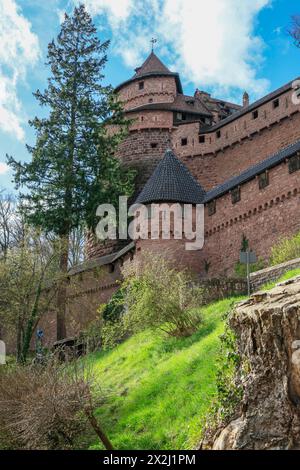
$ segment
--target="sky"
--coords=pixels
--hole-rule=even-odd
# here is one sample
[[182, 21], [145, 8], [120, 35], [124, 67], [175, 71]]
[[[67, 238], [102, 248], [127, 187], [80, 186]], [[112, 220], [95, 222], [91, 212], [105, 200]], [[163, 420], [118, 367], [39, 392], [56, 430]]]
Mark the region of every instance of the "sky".
[[[151, 49], [150, 41], [153, 36], [158, 39], [155, 52], [171, 70], [180, 72], [185, 94], [193, 94], [196, 88], [210, 92], [213, 96], [240, 103], [243, 92], [247, 89], [252, 102], [300, 75], [300, 50], [295, 47], [287, 33], [292, 15], [300, 14], [299, 0], [83, 0], [93, 18], [101, 40], [111, 39], [104, 81], [115, 86], [133, 75], [133, 69], [142, 64]], [[13, 191], [12, 174], [6, 163], [6, 154], [12, 155], [18, 160], [27, 161], [31, 158], [26, 149], [26, 144], [33, 144], [35, 136], [28, 123], [28, 119], [43, 115], [45, 111], [39, 108], [32, 93], [38, 89], [46, 88], [49, 71], [45, 65], [48, 43], [58, 34], [65, 12], [71, 13], [78, 0], [0, 0], [0, 188]]]

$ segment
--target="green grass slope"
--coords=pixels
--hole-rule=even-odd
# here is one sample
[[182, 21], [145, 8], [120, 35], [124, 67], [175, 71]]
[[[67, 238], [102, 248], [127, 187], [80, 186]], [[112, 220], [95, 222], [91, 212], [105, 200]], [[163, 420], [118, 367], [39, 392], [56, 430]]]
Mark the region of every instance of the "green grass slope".
[[[202, 421], [206, 416], [216, 392], [216, 361], [218, 357], [220, 345], [219, 337], [222, 333], [224, 328], [223, 314], [230, 310], [232, 303], [242, 299], [234, 297], [213, 303], [203, 309], [203, 322], [198, 332], [189, 338], [179, 339], [167, 338], [163, 333], [150, 331], [137, 334], [112, 350], [97, 353], [89, 356], [87, 360], [98, 380], [105, 398], [103, 405], [96, 411], [100, 422], [116, 449], [183, 449], [192, 449], [198, 444]], [[275, 282], [263, 286], [262, 290], [269, 290], [276, 284], [300, 274], [300, 268], [286, 273]], [[83, 439], [85, 447], [92, 449], [102, 449], [94, 435], [86, 435]]]
[[[238, 299], [229, 298], [212, 304], [203, 309], [204, 321], [198, 332], [189, 338], [179, 339], [168, 338], [159, 332], [147, 331], [134, 336], [111, 351], [97, 353], [89, 357], [89, 361], [99, 380], [105, 397], [105, 403], [97, 412], [98, 417], [116, 449], [191, 449], [198, 443], [201, 420], [206, 414], [216, 392], [216, 361], [220, 345], [219, 339], [224, 327], [222, 315], [229, 310], [233, 301]], [[90, 443], [89, 448], [101, 448], [96, 441]]]

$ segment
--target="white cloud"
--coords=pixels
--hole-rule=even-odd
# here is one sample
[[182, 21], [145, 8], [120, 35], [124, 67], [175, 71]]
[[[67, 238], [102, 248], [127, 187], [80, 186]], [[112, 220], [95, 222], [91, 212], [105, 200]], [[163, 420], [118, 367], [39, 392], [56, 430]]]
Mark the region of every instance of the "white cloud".
[[189, 0], [84, 0], [92, 15], [105, 15], [112, 30], [114, 50], [122, 57], [126, 65], [133, 67], [140, 65], [150, 48], [150, 39], [154, 34], [159, 40], [158, 51], [172, 68], [179, 71], [184, 80], [200, 88], [211, 87], [218, 93], [222, 93], [227, 97], [239, 90], [246, 89], [256, 97], [266, 92], [269, 85], [268, 80], [257, 78], [257, 72], [263, 59], [264, 41], [253, 32], [257, 16], [263, 8], [270, 5], [272, 0]]
[[7, 164], [6, 163], [0, 162], [0, 175], [2, 175], [8, 172], [9, 168]]
[[[87, 8], [92, 15], [98, 15], [102, 13], [107, 13], [110, 23], [114, 27], [119, 26], [120, 22], [128, 19], [132, 12], [134, 4], [133, 0], [83, 0]], [[74, 0], [74, 4], [82, 3], [82, 0]]]
[[22, 127], [23, 120], [22, 113], [22, 107], [17, 95], [17, 87], [20, 82], [26, 79], [27, 68], [35, 64], [39, 56], [39, 45], [37, 36], [31, 30], [31, 25], [27, 19], [23, 16], [17, 5], [15, 0], [0, 0], [0, 106], [0, 129], [13, 135], [20, 140], [24, 140], [24, 131]]

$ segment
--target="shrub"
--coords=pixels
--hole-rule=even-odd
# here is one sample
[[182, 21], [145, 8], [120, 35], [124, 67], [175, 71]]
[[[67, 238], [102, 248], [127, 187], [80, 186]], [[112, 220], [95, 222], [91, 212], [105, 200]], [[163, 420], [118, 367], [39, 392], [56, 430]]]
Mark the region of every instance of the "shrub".
[[127, 331], [134, 332], [149, 328], [157, 328], [162, 330], [169, 335], [177, 337], [189, 336], [196, 331], [201, 321], [201, 314], [195, 309], [203, 304], [203, 290], [196, 285], [192, 276], [186, 271], [179, 271], [172, 267], [170, 263], [161, 257], [146, 254], [140, 263], [133, 264], [130, 269], [125, 274], [125, 281], [122, 288], [126, 295], [125, 300], [126, 310], [122, 317], [123, 323]]
[[86, 354], [92, 353], [101, 349], [102, 345], [102, 336], [101, 332], [103, 327], [103, 319], [100, 311], [94, 320], [89, 323], [85, 330], [81, 333], [80, 338], [84, 342]]
[[104, 307], [102, 310], [102, 316], [105, 321], [109, 320], [110, 321], [114, 321], [119, 319], [125, 307], [125, 296], [126, 294], [122, 288], [119, 288], [112, 296], [110, 300]]
[[[235, 266], [235, 276], [239, 278], [246, 278], [247, 274], [247, 269], [246, 264], [245, 264], [238, 262], [237, 262]], [[249, 269], [250, 273], [255, 272], [264, 268], [265, 266], [264, 260], [260, 258], [259, 258], [256, 263], [250, 264], [250, 265]]]
[[79, 370], [76, 362], [72, 365], [62, 366], [56, 360], [52, 360], [44, 367], [30, 366], [17, 366], [13, 368], [1, 368], [0, 379], [0, 424], [2, 447], [20, 449], [67, 449], [73, 447], [76, 439], [80, 436], [88, 421], [108, 450], [112, 448], [111, 444], [101, 429], [95, 418], [94, 413], [96, 405], [92, 396], [93, 380], [85, 369]]
[[300, 232], [290, 238], [284, 238], [279, 241], [273, 248], [271, 252], [270, 263], [271, 266], [285, 262], [300, 257]]

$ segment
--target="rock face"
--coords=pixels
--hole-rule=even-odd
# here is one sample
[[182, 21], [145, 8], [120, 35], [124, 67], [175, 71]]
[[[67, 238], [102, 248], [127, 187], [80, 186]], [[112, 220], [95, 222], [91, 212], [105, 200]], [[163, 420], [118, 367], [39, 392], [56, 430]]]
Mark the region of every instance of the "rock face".
[[260, 292], [252, 295], [250, 299], [237, 305], [230, 318], [230, 325], [237, 335], [239, 351], [248, 372], [243, 380], [243, 390], [242, 415], [233, 421], [219, 434], [214, 443], [213, 448], [217, 450], [226, 449], [300, 449], [300, 277], [278, 285], [268, 293]]

